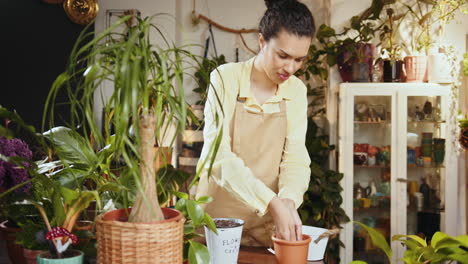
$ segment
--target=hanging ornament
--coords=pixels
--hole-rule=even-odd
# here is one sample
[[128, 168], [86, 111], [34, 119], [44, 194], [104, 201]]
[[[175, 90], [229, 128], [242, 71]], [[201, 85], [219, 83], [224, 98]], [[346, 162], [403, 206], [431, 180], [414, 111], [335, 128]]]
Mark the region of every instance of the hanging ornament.
[[99, 9], [97, 0], [64, 0], [63, 5], [65, 12], [71, 21], [78, 24], [85, 25], [89, 24], [97, 15]]

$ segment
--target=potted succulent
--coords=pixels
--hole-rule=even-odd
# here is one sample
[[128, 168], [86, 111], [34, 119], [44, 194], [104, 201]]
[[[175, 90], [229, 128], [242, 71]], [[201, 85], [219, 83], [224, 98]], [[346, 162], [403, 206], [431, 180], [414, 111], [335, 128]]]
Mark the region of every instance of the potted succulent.
[[[143, 18], [131, 14], [122, 18], [109, 28], [91, 38], [85, 32], [79, 37], [70, 57], [66, 71], [58, 77], [54, 83], [45, 107], [52, 115], [58, 91], [72, 86], [76, 89], [67, 89], [72, 111], [72, 124], [78, 124], [86, 136], [91, 135], [94, 145], [112, 153], [112, 159], [121, 161], [124, 167], [119, 176], [111, 171], [107, 171], [107, 178], [116, 179], [115, 183], [126, 188], [134, 188], [136, 195], [132, 208], [117, 209], [98, 216], [96, 223], [98, 250], [98, 263], [124, 263], [147, 262], [181, 263], [183, 256], [183, 240], [184, 216], [180, 211], [160, 207], [155, 176], [159, 166], [163, 165], [168, 158], [161, 149], [157, 148], [164, 138], [168, 138], [172, 144], [185, 128], [187, 119], [195, 119], [185, 99], [183, 80], [186, 67], [199, 62], [189, 51], [171, 45], [153, 21], [162, 15]], [[96, 123], [93, 107], [96, 103], [94, 94], [100, 94], [100, 84], [107, 80], [112, 80], [112, 94], [103, 101], [104, 130], [102, 134]], [[132, 178], [135, 186], [126, 186], [124, 182], [118, 180], [122, 177]], [[175, 133], [168, 135], [169, 124], [173, 124]], [[115, 133], [111, 135], [108, 128], [112, 124]], [[126, 27], [124, 32], [115, 32], [122, 26]], [[150, 40], [158, 38], [162, 40], [158, 43], [154, 43]], [[104, 159], [97, 164], [107, 164]]]

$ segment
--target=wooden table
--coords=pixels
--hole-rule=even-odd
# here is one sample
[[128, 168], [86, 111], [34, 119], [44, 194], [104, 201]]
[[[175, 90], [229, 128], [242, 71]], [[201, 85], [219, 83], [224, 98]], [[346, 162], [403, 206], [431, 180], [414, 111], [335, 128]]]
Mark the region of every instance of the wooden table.
[[[238, 264], [276, 264], [275, 256], [271, 253], [265, 248], [245, 247], [241, 247], [239, 254], [238, 260]], [[322, 264], [325, 262], [321, 261], [310, 261], [306, 263], [318, 264]]]

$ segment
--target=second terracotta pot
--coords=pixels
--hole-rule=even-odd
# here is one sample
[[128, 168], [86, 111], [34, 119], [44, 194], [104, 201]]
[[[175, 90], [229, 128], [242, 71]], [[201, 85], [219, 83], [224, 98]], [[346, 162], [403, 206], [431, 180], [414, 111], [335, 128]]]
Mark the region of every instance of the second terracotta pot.
[[278, 264], [292, 264], [290, 263], [299, 264], [307, 264], [308, 248], [311, 241], [310, 236], [303, 234], [302, 240], [298, 241], [289, 241], [276, 238], [277, 237], [272, 237], [275, 253], [275, 257]]

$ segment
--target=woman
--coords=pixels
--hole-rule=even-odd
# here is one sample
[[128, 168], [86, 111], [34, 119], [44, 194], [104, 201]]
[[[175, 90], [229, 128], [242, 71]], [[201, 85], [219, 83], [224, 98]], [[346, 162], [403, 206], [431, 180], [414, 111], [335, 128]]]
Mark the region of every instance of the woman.
[[278, 238], [294, 241], [302, 239], [302, 226], [297, 211], [303, 200], [303, 195], [308, 186], [310, 174], [310, 160], [305, 145], [305, 137], [307, 126], [307, 94], [305, 85], [294, 74], [302, 65], [306, 57], [315, 29], [312, 15], [305, 5], [294, 0], [286, 0], [280, 1], [266, 0], [267, 10], [261, 20], [259, 27], [259, 39], [260, 51], [258, 55], [248, 61], [222, 65], [211, 73], [211, 84], [205, 108], [204, 146], [200, 161], [204, 159], [214, 144], [214, 140], [218, 134], [222, 133], [220, 146], [209, 179], [203, 172], [197, 191], [197, 196], [208, 195], [214, 198], [213, 202], [206, 205], [205, 210], [213, 217], [241, 218], [245, 221], [241, 244], [249, 246], [270, 246], [273, 227]]

